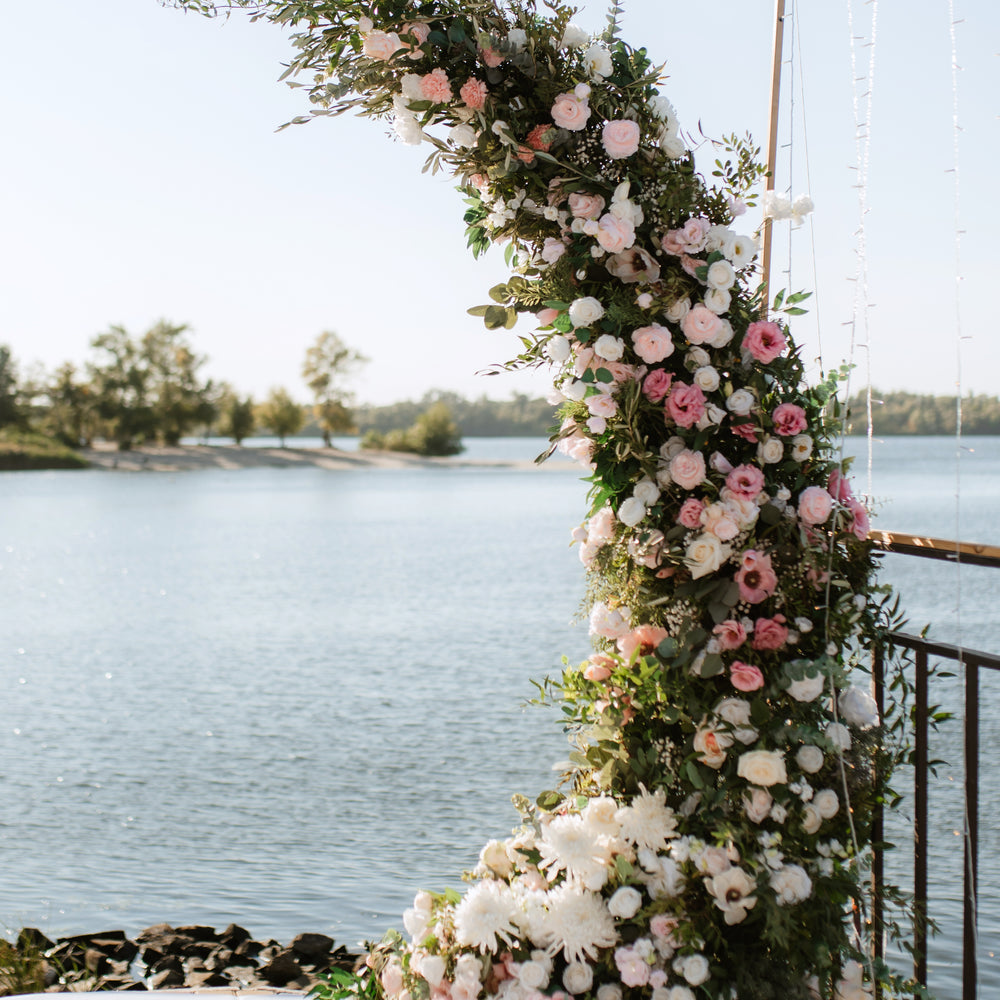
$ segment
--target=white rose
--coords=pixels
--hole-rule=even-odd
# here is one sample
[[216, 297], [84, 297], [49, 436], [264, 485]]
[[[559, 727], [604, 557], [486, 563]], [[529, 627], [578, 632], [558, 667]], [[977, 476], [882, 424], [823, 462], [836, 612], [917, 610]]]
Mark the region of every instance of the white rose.
[[613, 362], [620, 360], [624, 353], [625, 345], [623, 340], [610, 334], [604, 334], [598, 338], [594, 345], [594, 351], [597, 356], [605, 360]]
[[563, 985], [567, 992], [575, 995], [584, 994], [591, 989], [593, 982], [593, 970], [587, 962], [570, 962], [564, 971], [562, 979]]
[[573, 23], [569, 23], [564, 32], [560, 45], [561, 48], [577, 48], [581, 47], [589, 41], [590, 36], [584, 29]]
[[847, 727], [839, 723], [834, 722], [829, 724], [824, 734], [833, 742], [835, 747], [845, 752], [849, 750], [852, 742], [851, 735]]
[[879, 716], [877, 706], [875, 701], [868, 692], [855, 685], [839, 694], [837, 704], [841, 716], [847, 723], [863, 730], [869, 729], [879, 724]]
[[773, 804], [773, 800], [769, 792], [762, 788], [754, 788], [743, 798], [744, 810], [748, 818], [753, 822], [758, 824], [768, 817]]
[[823, 789], [816, 793], [812, 801], [822, 819], [831, 819], [839, 810], [839, 800], [835, 791], [831, 789]]
[[794, 619], [794, 624], [798, 631], [804, 634], [811, 632], [813, 628], [813, 624], [811, 620], [805, 617], [798, 617]]
[[630, 527], [634, 527], [640, 523], [646, 516], [646, 505], [639, 499], [635, 497], [630, 497], [622, 503], [617, 513], [619, 521]]
[[543, 988], [548, 984], [549, 974], [545, 967], [536, 961], [521, 962], [518, 968], [517, 977], [520, 983], [527, 988], [536, 990]]
[[617, 984], [609, 983], [604, 983], [597, 989], [597, 1000], [622, 1000], [622, 990]]
[[725, 410], [713, 403], [708, 403], [702, 416], [697, 422], [696, 426], [699, 430], [703, 430], [708, 427], [720, 425], [724, 420], [726, 416]]
[[693, 378], [694, 383], [705, 392], [709, 392], [714, 391], [718, 388], [720, 380], [718, 371], [712, 366], [699, 367], [694, 373]]
[[679, 985], [670, 988], [667, 992], [665, 1000], [695, 1000], [695, 995], [688, 987]]
[[709, 964], [704, 955], [694, 954], [681, 959], [682, 966], [681, 973], [687, 982], [694, 987], [700, 985], [708, 980], [710, 973]]
[[470, 148], [476, 145], [478, 138], [478, 133], [473, 127], [467, 124], [461, 124], [452, 128], [449, 133], [449, 139], [457, 146], [465, 148]]
[[412, 113], [397, 111], [393, 123], [393, 129], [398, 138], [406, 145], [419, 145], [425, 136], [418, 120]]
[[726, 402], [726, 408], [732, 413], [739, 416], [745, 416], [749, 415], [756, 401], [753, 392], [745, 387], [734, 391], [729, 397]]
[[707, 344], [713, 348], [720, 349], [728, 345], [734, 336], [734, 332], [731, 323], [727, 320], [723, 318], [721, 321], [719, 331]]
[[686, 450], [686, 444], [683, 438], [677, 435], [672, 435], [660, 448], [660, 457], [668, 461], [682, 451]]
[[569, 317], [575, 327], [586, 327], [600, 319], [604, 314], [604, 307], [595, 297], [583, 297], [575, 300], [571, 304], [568, 311]]
[[724, 546], [718, 538], [709, 534], [703, 534], [696, 537], [688, 546], [685, 553], [685, 562], [693, 579], [698, 579], [719, 569], [724, 561], [729, 558], [731, 550], [728, 546]]
[[731, 303], [731, 295], [728, 290], [719, 288], [710, 288], [703, 297], [703, 302], [706, 308], [718, 315], [720, 315], [728, 311]]
[[595, 43], [588, 47], [584, 55], [584, 63], [590, 75], [597, 80], [610, 76], [613, 70], [612, 58], [609, 50]]
[[668, 158], [673, 159], [679, 159], [684, 157], [687, 153], [686, 147], [682, 139], [674, 133], [676, 132], [676, 127], [671, 128], [665, 125], [661, 131], [658, 138], [661, 149]]
[[803, 809], [803, 815], [802, 826], [806, 833], [811, 834], [816, 833], [819, 829], [822, 823], [822, 819], [814, 804], [808, 802]]
[[691, 309], [691, 303], [689, 298], [684, 298], [676, 300], [664, 309], [664, 315], [667, 320], [674, 323], [680, 323]]
[[445, 959], [438, 955], [425, 954], [420, 959], [418, 971], [432, 989], [436, 989], [440, 984], [444, 977], [446, 969]]
[[727, 290], [733, 285], [736, 279], [736, 275], [733, 267], [727, 260], [718, 260], [709, 266], [707, 274], [707, 282], [710, 288], [721, 290]]
[[808, 435], [803, 434], [792, 437], [791, 444], [791, 449], [792, 457], [795, 461], [804, 462], [811, 456], [813, 447], [813, 439]]
[[759, 443], [757, 451], [758, 461], [764, 464], [776, 464], [782, 460], [784, 452], [784, 446], [780, 438], [769, 436]]
[[649, 507], [655, 504], [660, 496], [660, 490], [655, 482], [647, 477], [637, 483], [633, 490], [633, 496], [640, 500], [645, 506]]
[[737, 769], [738, 776], [744, 778], [748, 783], [764, 787], [769, 787], [776, 784], [783, 784], [788, 780], [783, 755], [777, 751], [756, 750], [742, 754], [739, 759]]
[[806, 744], [799, 749], [796, 755], [796, 761], [798, 765], [804, 772], [812, 774], [816, 773], [823, 768], [824, 760], [824, 754], [820, 748], [811, 744]]
[[632, 886], [621, 886], [612, 896], [608, 902], [608, 909], [612, 916], [622, 919], [628, 919], [634, 916], [640, 909], [642, 902], [642, 894]]
[[556, 334], [549, 338], [545, 346], [545, 352], [551, 361], [560, 364], [568, 360], [571, 355], [571, 348], [570, 341], [564, 336]]
[[792, 681], [788, 688], [789, 695], [797, 701], [805, 703], [813, 701], [822, 693], [827, 679], [821, 672], [813, 676], [807, 676], [800, 680]]

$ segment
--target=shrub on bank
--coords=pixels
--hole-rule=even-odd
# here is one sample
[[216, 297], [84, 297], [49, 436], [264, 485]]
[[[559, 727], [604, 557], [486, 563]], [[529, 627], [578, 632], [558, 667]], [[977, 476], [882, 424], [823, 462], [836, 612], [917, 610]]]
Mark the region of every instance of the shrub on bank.
[[25, 470], [86, 468], [89, 464], [82, 455], [52, 438], [34, 432], [18, 431], [8, 428], [0, 431], [0, 470]]
[[369, 431], [361, 438], [360, 447], [364, 450], [386, 450], [411, 453], [428, 457], [457, 455], [463, 450], [460, 433], [448, 406], [443, 403], [436, 403], [417, 417], [413, 425], [406, 429], [391, 430], [384, 434], [377, 431]]

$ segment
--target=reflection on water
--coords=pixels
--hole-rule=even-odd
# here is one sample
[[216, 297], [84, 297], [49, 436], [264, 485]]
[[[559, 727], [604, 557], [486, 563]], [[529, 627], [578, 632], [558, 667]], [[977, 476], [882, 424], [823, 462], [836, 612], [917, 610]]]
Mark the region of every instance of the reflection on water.
[[[0, 554], [0, 599], [7, 615], [0, 677], [0, 835], [5, 873], [0, 883], [0, 920], [66, 933], [120, 926], [132, 932], [154, 922], [244, 923], [256, 934], [287, 938], [302, 930], [325, 931], [346, 942], [382, 935], [420, 888], [455, 885], [487, 837], [505, 834], [516, 821], [509, 793], [534, 794], [551, 783], [551, 765], [566, 755], [564, 737], [545, 710], [520, 708], [533, 692], [529, 679], [558, 671], [562, 654], [581, 660], [588, 650], [585, 628], [569, 625], [583, 593], [582, 570], [567, 538], [585, 498], [578, 471], [562, 469], [247, 470], [179, 474], [39, 473], [7, 474]], [[954, 532], [954, 443], [943, 439], [896, 439], [876, 451], [874, 494], [887, 499], [877, 526], [997, 544], [996, 484], [1000, 482], [1000, 439], [977, 440], [962, 462], [962, 530]], [[954, 567], [887, 556], [886, 574], [902, 591], [914, 629], [933, 619], [935, 636], [1000, 651], [1000, 624], [989, 570], [962, 569], [960, 616]], [[948, 727], [934, 753], [948, 761], [931, 793], [933, 909], [946, 932], [933, 953], [939, 996], [957, 996], [954, 978], [941, 964], [956, 956], [960, 937], [961, 726]], [[1000, 833], [988, 819], [1000, 800], [994, 754], [1000, 693], [993, 677], [983, 682], [982, 985], [1000, 985], [996, 952], [1000, 944]], [[494, 457], [531, 459], [541, 443], [505, 443]], [[956, 680], [936, 695], [948, 708], [960, 706]]]

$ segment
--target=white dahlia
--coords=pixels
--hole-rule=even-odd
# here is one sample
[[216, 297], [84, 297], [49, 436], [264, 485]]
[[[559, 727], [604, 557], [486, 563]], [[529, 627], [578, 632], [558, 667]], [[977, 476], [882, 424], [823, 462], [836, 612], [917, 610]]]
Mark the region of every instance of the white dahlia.
[[569, 883], [564, 883], [548, 893], [544, 913], [539, 913], [533, 922], [532, 933], [534, 942], [553, 956], [561, 950], [567, 962], [581, 962], [586, 959], [597, 960], [599, 949], [613, 947], [619, 939], [614, 924], [614, 919], [600, 896]]
[[555, 817], [544, 826], [537, 846], [542, 856], [539, 867], [547, 871], [550, 878], [558, 871], [565, 871], [568, 878], [594, 890], [601, 888], [607, 881], [608, 873], [607, 869], [611, 856], [606, 838], [595, 834], [595, 827], [579, 814], [570, 814]]
[[517, 934], [516, 923], [519, 916], [519, 909], [517, 901], [509, 886], [496, 880], [485, 880], [473, 886], [454, 909], [455, 940], [461, 945], [477, 948], [481, 953], [498, 951], [497, 937], [509, 945]]
[[638, 849], [645, 848], [654, 851], [665, 850], [668, 839], [676, 837], [676, 818], [672, 809], [665, 806], [665, 792], [659, 788], [652, 796], [643, 788], [641, 794], [636, 796], [629, 805], [619, 810], [616, 817], [621, 827], [621, 837], [635, 844]]

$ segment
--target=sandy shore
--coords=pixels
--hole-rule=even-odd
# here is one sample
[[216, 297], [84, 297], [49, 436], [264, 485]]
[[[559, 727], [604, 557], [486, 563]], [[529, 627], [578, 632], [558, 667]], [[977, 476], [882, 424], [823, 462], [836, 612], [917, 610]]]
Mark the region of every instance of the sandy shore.
[[[123, 452], [108, 443], [98, 443], [95, 447], [80, 451], [93, 468], [123, 471], [175, 472], [208, 469], [225, 469], [230, 470], [267, 467], [315, 467], [333, 470], [347, 470], [361, 468], [396, 468], [438, 466], [453, 467], [480, 467], [534, 468], [533, 462], [494, 461], [465, 459], [461, 456], [445, 458], [428, 458], [396, 452], [348, 452], [333, 448], [250, 448], [214, 445], [144, 446]], [[555, 458], [542, 466], [565, 466], [565, 462]]]

